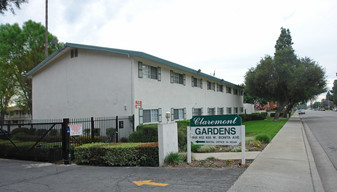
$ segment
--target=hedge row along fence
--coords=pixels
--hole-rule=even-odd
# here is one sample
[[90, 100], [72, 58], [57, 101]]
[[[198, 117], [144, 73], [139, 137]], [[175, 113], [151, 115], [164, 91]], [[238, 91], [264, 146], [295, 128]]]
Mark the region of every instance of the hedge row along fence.
[[85, 144], [81, 146], [75, 148], [74, 154], [75, 156], [75, 162], [78, 164], [96, 165], [113, 166], [159, 166], [159, 155], [158, 143], [154, 142], [155, 143], [101, 143]]
[[[157, 128], [158, 124], [144, 124], [146, 125], [141, 125], [137, 126], [137, 131], [133, 132], [129, 137], [129, 141], [132, 142], [158, 142], [158, 132]], [[184, 120], [180, 121], [176, 121], [176, 122], [178, 126], [178, 145], [180, 150], [182, 151], [186, 151], [187, 137], [187, 128], [190, 124], [190, 120]], [[266, 119], [267, 115], [267, 111], [262, 113], [243, 114], [239, 114], [243, 122], [257, 120], [262, 120]]]

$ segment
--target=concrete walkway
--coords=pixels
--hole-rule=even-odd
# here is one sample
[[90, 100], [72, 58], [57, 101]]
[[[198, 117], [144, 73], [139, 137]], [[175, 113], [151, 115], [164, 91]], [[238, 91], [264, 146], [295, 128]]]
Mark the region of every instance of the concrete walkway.
[[294, 114], [274, 138], [268, 146], [257, 157], [253, 162], [228, 191], [231, 192], [244, 192], [248, 191], [253, 192], [287, 191], [291, 192], [295, 191], [312, 192], [324, 191], [312, 154], [303, 126], [298, 115]]

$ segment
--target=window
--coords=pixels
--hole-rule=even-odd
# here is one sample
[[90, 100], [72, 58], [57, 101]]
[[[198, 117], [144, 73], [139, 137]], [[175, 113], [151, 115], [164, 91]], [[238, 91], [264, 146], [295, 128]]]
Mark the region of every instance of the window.
[[76, 47], [75, 49], [71, 49], [70, 57], [72, 58], [77, 57], [78, 57], [78, 50]]
[[215, 83], [214, 83], [207, 81], [207, 89], [210, 90], [214, 90], [215, 92]]
[[138, 62], [138, 77], [140, 78], [144, 78], [157, 79], [159, 82], [161, 79], [161, 71], [160, 67], [155, 67], [144, 64], [142, 62]]
[[192, 76], [192, 87], [197, 87], [202, 88], [202, 79], [198, 79]]
[[238, 89], [233, 89], [233, 93], [234, 95], [238, 95]]
[[223, 85], [221, 85], [217, 84], [217, 91], [219, 92], [223, 92]]
[[208, 115], [215, 115], [215, 108], [208, 108]]
[[234, 107], [234, 114], [238, 114], [238, 107]]
[[173, 83], [181, 84], [185, 85], [185, 75], [183, 74], [178, 73], [171, 71], [170, 72], [170, 82]]
[[192, 110], [193, 116], [200, 116], [204, 113], [201, 112], [203, 111], [202, 108], [193, 108]]
[[232, 114], [232, 108], [231, 107], [227, 107], [227, 114]]
[[242, 107], [240, 107], [240, 113], [243, 113], [244, 112], [244, 108]]
[[240, 90], [240, 96], [244, 95], [243, 94], [243, 90]]
[[224, 113], [224, 108], [222, 107], [218, 107], [217, 110], [217, 115], [223, 115]]
[[177, 109], [171, 108], [171, 120], [177, 120], [186, 119], [186, 109], [184, 108]]
[[161, 108], [157, 109], [139, 109], [139, 124], [148, 123], [152, 123], [161, 122], [162, 120]]
[[226, 93], [227, 93], [231, 94], [232, 90], [231, 87], [226, 87]]

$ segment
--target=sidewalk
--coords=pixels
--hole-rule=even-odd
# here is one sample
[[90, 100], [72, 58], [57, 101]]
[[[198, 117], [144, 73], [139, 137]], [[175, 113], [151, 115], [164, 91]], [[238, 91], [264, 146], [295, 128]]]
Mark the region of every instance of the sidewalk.
[[252, 192], [275, 191], [294, 191], [313, 192], [324, 191], [317, 170], [303, 127], [298, 114], [294, 114], [274, 138], [271, 142], [256, 158], [253, 162], [228, 191], [233, 192], [248, 191]]

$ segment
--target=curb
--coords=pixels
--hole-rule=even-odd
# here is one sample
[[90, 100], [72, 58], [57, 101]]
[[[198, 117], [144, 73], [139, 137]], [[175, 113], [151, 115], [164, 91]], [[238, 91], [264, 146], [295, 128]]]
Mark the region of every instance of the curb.
[[324, 190], [322, 182], [318, 172], [314, 158], [312, 152], [311, 147], [308, 141], [307, 135], [309, 134], [313, 134], [311, 132], [304, 124], [301, 117], [299, 117], [302, 126], [303, 138], [307, 154], [309, 164], [310, 168], [310, 172], [312, 181], [313, 188], [315, 192], [322, 192], [326, 191]]

